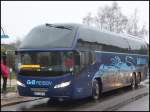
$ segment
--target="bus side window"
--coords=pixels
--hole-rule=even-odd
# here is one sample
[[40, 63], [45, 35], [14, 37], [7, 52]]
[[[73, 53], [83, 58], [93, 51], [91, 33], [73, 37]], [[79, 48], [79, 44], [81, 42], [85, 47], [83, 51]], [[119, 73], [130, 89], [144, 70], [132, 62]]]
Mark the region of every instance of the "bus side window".
[[74, 54], [75, 64], [75, 72], [79, 72], [81, 68], [80, 67], [80, 54], [76, 53]]
[[85, 57], [84, 55], [85, 62], [85, 66], [89, 65], [90, 63], [89, 56], [89, 52], [85, 52]]
[[89, 54], [89, 52], [85, 51], [87, 52], [83, 51], [85, 52], [81, 52], [80, 61], [81, 65], [81, 69], [84, 68], [90, 64], [90, 60], [88, 59], [90, 59]]
[[83, 69], [85, 65], [84, 53], [82, 52], [81, 51], [80, 58], [80, 65], [81, 69]]
[[89, 56], [90, 64], [94, 64], [96, 59], [95, 54], [95, 52], [93, 51], [91, 51]]
[[80, 55], [76, 53], [75, 54], [75, 65], [78, 65], [79, 67], [80, 63]]

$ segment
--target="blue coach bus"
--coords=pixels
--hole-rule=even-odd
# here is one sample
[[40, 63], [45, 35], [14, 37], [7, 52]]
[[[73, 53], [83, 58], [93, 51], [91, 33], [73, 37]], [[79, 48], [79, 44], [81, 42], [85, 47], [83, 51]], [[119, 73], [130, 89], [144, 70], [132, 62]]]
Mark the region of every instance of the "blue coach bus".
[[31, 30], [19, 47], [16, 51], [18, 63], [17, 84], [18, 91], [21, 96], [44, 97], [54, 98], [59, 99], [78, 99], [92, 96], [91, 97], [96, 100], [100, 98], [101, 93], [108, 91], [126, 86], [130, 86], [134, 88], [138, 87], [139, 83], [146, 78], [148, 69], [148, 60], [147, 51], [148, 47], [146, 43], [142, 38], [138, 38], [130, 35], [118, 34], [110, 32], [103, 32], [93, 28], [84, 25], [78, 24], [46, 24], [35, 27]]

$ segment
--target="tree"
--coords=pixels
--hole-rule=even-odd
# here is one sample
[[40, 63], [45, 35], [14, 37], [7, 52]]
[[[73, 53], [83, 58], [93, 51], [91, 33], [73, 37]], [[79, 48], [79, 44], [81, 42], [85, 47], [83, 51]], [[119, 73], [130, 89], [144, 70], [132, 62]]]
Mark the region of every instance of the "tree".
[[82, 23], [89, 25], [90, 27], [90, 24], [91, 26], [90, 21], [93, 20], [93, 22], [98, 29], [103, 30], [107, 30], [120, 33], [120, 32], [124, 32], [124, 28], [126, 28], [126, 25], [128, 21], [127, 17], [125, 16], [121, 13], [121, 9], [118, 5], [117, 2], [115, 2], [111, 5], [113, 6], [108, 7], [110, 6], [99, 7], [97, 14], [94, 18], [91, 18], [91, 13], [89, 14], [84, 18], [83, 17], [84, 22]]
[[89, 12], [87, 16], [83, 18], [83, 24], [87, 24], [89, 26], [94, 26], [100, 30], [106, 30], [119, 33], [125, 33], [130, 34], [136, 36], [143, 37], [147, 36], [149, 32], [148, 31], [145, 24], [140, 28], [141, 25], [139, 25], [138, 11], [139, 10], [135, 9], [133, 14], [131, 15], [133, 16], [128, 17], [123, 14], [120, 7], [119, 6], [117, 2], [112, 2], [114, 3], [110, 6], [99, 7], [96, 16], [94, 17], [91, 16], [91, 12], [90, 14]]
[[139, 37], [147, 37], [149, 32], [148, 31], [146, 28], [146, 25], [144, 24], [139, 32], [138, 36], [139, 34]]
[[91, 26], [91, 25], [93, 21], [93, 19], [90, 12], [89, 12], [87, 16], [83, 18], [83, 23], [89, 26]]
[[101, 30], [103, 30], [105, 22], [105, 17], [102, 12], [103, 12], [103, 9], [100, 7], [98, 11], [97, 16], [96, 15], [94, 19], [94, 23], [95, 23], [97, 28]]
[[128, 26], [127, 33], [135, 36], [138, 36], [138, 31], [139, 33], [138, 29], [139, 31], [138, 26], [138, 20], [137, 13], [137, 9], [135, 9], [134, 12], [133, 16], [130, 17], [128, 22]]
[[147, 31], [146, 26], [144, 23], [140, 29], [139, 24], [138, 20], [139, 21], [137, 14], [138, 14], [138, 12], [136, 8], [134, 11], [133, 17], [132, 15], [128, 21], [127, 33], [129, 34], [143, 38], [147, 36], [148, 34], [148, 29]]

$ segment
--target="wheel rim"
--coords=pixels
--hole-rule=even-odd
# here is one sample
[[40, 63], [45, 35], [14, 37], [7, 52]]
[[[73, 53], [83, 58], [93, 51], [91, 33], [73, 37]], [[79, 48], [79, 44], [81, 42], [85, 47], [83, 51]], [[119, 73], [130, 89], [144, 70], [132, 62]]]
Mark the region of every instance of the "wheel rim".
[[96, 96], [100, 95], [99, 94], [99, 87], [97, 83], [96, 85]]

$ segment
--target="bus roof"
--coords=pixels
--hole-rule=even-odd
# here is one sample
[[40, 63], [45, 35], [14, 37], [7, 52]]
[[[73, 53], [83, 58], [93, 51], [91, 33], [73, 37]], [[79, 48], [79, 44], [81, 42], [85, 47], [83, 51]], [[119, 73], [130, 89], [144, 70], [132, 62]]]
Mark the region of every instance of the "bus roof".
[[131, 47], [131, 50], [138, 50], [142, 48], [146, 48], [147, 45], [145, 40], [141, 38], [126, 34], [121, 34], [108, 31], [101, 31], [95, 28], [84, 26], [86, 25], [82, 25], [79, 29], [79, 35], [78, 39], [82, 40], [83, 41], [90, 42], [94, 42], [100, 44], [102, 44], [108, 46], [112, 46], [120, 48], [130, 49]]
[[68, 48], [73, 48], [79, 39], [88, 42], [94, 42], [107, 45], [110, 45], [122, 48], [129, 48], [129, 44], [130, 46], [134, 46], [130, 44], [134, 44], [135, 46], [133, 47], [138, 47], [139, 45], [137, 44], [144, 45], [146, 44], [144, 40], [144, 39], [129, 35], [125, 34], [119, 34], [111, 32], [105, 31], [101, 31], [95, 28], [80, 24], [72, 24], [67, 23], [69, 24], [46, 24], [38, 26], [32, 29], [29, 33], [25, 38], [21, 44], [18, 50], [23, 50], [28, 49], [32, 50], [37, 49], [44, 49], [42, 50], [49, 49], [60, 49], [58, 48], [64, 49]]

